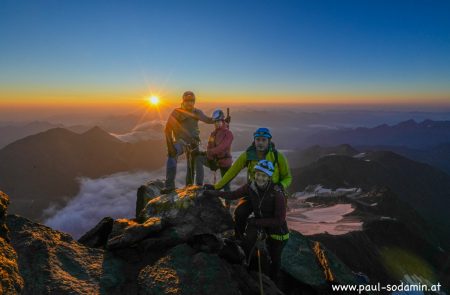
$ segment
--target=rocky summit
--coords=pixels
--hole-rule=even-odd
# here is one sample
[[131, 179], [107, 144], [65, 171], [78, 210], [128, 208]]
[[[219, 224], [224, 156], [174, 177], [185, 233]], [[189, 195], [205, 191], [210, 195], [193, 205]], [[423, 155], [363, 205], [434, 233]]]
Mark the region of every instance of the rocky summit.
[[[77, 241], [69, 235], [16, 215], [5, 215], [9, 197], [1, 193], [1, 269], [2, 276], [0, 293], [5, 294], [260, 294], [260, 277], [257, 268], [248, 268], [246, 258], [241, 247], [232, 237], [232, 217], [220, 199], [203, 197], [203, 189], [194, 186], [181, 189], [169, 194], [160, 194], [161, 182], [152, 181], [139, 188], [137, 200], [137, 217], [133, 219], [114, 219], [106, 217]], [[357, 278], [352, 271], [322, 244], [309, 239], [297, 232], [293, 232], [283, 254], [282, 279], [278, 286], [265, 275], [261, 275], [263, 294], [327, 294], [331, 284], [354, 283]]]
[[19, 273], [18, 262], [17, 264], [18, 259], [17, 254], [10, 243], [8, 231], [6, 224], [6, 213], [7, 207], [9, 203], [9, 198], [7, 195], [0, 191], [0, 278], [1, 276], [0, 285], [0, 294], [11, 294], [20, 293], [23, 288], [24, 284], [23, 279]]

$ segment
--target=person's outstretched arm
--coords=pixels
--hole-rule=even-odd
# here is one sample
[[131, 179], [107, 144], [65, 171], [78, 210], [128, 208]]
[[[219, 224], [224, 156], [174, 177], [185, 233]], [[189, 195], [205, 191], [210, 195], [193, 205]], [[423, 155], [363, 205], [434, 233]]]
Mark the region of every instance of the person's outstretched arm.
[[229, 192], [225, 192], [214, 190], [208, 190], [204, 192], [207, 195], [223, 198], [229, 200], [236, 200], [248, 195], [248, 184], [245, 184], [236, 190]]
[[196, 112], [195, 112], [199, 120], [205, 123], [209, 124], [213, 124], [214, 122], [212, 118], [207, 116], [203, 113], [204, 112], [198, 109], [196, 109]]
[[239, 172], [246, 166], [247, 159], [246, 152], [243, 152], [233, 164], [230, 168], [221, 179], [218, 183], [214, 184], [215, 189], [219, 190], [221, 189], [232, 180], [236, 177]]

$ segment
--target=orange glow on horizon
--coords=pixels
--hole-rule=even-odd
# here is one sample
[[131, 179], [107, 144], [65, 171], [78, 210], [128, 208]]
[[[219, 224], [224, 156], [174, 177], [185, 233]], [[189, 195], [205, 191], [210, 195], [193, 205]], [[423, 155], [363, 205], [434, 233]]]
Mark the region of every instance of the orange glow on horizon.
[[[210, 92], [196, 93], [197, 97], [196, 104], [201, 105], [362, 105], [406, 105], [410, 104], [421, 105], [437, 105], [450, 106], [450, 93], [436, 93], [430, 92], [416, 93], [396, 92], [380, 92], [366, 93], [338, 92], [274, 93], [238, 93]], [[147, 95], [149, 91], [118, 93], [80, 91], [76, 92], [44, 91], [15, 91], [0, 89], [0, 108], [6, 107], [23, 108], [100, 108], [117, 109], [122, 108], [127, 109], [147, 107], [157, 107], [162, 109], [180, 106], [182, 94], [171, 92], [166, 95], [156, 94]]]

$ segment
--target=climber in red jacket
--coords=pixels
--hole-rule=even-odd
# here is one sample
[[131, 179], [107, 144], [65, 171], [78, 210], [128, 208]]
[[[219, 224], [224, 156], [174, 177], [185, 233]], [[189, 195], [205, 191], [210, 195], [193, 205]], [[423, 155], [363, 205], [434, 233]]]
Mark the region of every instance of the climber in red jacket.
[[[232, 166], [231, 146], [233, 139], [233, 135], [228, 126], [229, 118], [225, 118], [224, 112], [219, 109], [213, 112], [212, 116], [213, 122], [214, 120], [215, 129], [210, 135], [207, 148], [206, 155], [207, 160], [205, 164], [208, 167], [213, 171], [220, 170], [222, 177], [228, 170]], [[228, 183], [224, 188], [224, 191], [230, 191], [230, 187]]]

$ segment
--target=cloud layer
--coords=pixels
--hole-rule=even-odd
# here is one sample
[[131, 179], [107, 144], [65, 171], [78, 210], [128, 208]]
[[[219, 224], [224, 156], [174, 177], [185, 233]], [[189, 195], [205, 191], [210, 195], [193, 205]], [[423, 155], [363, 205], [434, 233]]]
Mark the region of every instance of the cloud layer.
[[[135, 213], [135, 206], [137, 189], [148, 180], [165, 179], [165, 167], [152, 172], [118, 173], [97, 179], [83, 178], [80, 179], [80, 189], [78, 194], [63, 208], [55, 213], [45, 221], [45, 224], [53, 228], [70, 234], [77, 239], [82, 235], [92, 228], [103, 218], [107, 216], [114, 218], [133, 218]], [[177, 187], [183, 187], [185, 178], [186, 168], [186, 160], [180, 157], [176, 182]], [[205, 167], [205, 183], [213, 183], [214, 174]], [[246, 173], [242, 173], [235, 181], [234, 187], [239, 183], [243, 183]], [[53, 207], [47, 209], [48, 213], [55, 211]], [[217, 171], [217, 180], [220, 180], [220, 173]], [[232, 154], [235, 158], [240, 152], [237, 152]]]

